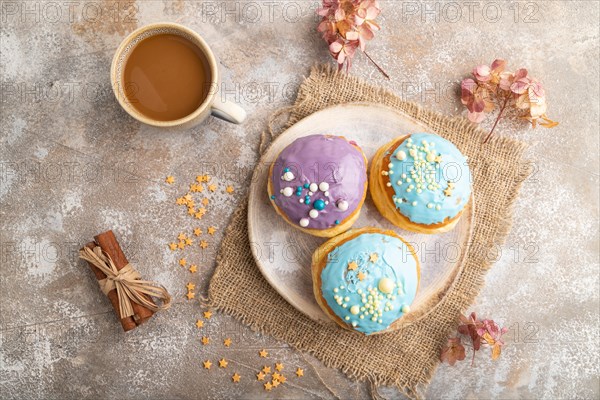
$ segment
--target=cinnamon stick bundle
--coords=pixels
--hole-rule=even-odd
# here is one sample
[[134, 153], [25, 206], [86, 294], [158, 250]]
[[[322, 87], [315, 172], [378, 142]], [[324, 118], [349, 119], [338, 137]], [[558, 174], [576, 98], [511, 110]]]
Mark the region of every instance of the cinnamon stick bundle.
[[[119, 244], [113, 232], [110, 230], [94, 237], [95, 242], [88, 242], [85, 246], [91, 249], [98, 246], [110, 257], [118, 270], [122, 269], [129, 263]], [[122, 318], [120, 320], [123, 330], [127, 332], [146, 322], [155, 312], [139, 304], [133, 302], [132, 305], [135, 315]], [[120, 316], [119, 302], [116, 289], [112, 289], [107, 295], [117, 315]], [[102, 280], [107, 278], [106, 274], [88, 261], [88, 263], [98, 281]], [[154, 303], [149, 296], [144, 295], [150, 302]]]

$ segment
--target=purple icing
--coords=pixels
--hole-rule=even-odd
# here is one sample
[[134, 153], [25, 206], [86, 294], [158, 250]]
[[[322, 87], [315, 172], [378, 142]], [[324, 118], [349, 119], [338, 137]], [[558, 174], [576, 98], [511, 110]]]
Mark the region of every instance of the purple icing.
[[[301, 219], [308, 219], [307, 229], [327, 229], [341, 223], [354, 212], [361, 203], [367, 178], [365, 161], [362, 153], [343, 138], [335, 136], [313, 135], [297, 139], [280, 153], [274, 165], [271, 179], [273, 191], [272, 199], [291, 221], [299, 225]], [[318, 189], [310, 195], [310, 184], [318, 185], [324, 182], [329, 186], [325, 191]], [[327, 203], [314, 219], [310, 215], [310, 210], [322, 208], [323, 204], [317, 200]], [[338, 204], [343, 201], [347, 202], [347, 210], [339, 209]], [[286, 188], [291, 188], [290, 197], [283, 193]], [[285, 193], [289, 195], [290, 189], [286, 189]], [[305, 203], [308, 198], [309, 204]]]

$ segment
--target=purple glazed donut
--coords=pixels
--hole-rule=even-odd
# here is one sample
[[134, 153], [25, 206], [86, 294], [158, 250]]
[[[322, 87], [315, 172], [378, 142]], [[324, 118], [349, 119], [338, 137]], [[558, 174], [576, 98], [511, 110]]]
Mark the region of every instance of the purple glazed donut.
[[285, 218], [287, 222], [304, 231], [317, 236], [330, 237], [349, 229], [357, 217], [366, 195], [367, 179], [367, 160], [357, 144], [340, 136], [324, 135], [312, 135], [297, 139], [280, 153], [271, 168], [268, 186], [269, 196], [277, 212]]

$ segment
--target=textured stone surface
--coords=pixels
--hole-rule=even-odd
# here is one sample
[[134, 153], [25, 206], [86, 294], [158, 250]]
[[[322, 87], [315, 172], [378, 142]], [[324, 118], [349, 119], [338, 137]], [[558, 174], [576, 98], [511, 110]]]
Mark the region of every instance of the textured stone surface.
[[[254, 398], [266, 395], [254, 375], [266, 362], [256, 354], [263, 346], [272, 354], [268, 362], [283, 361], [290, 381], [266, 396], [293, 398], [367, 397], [369, 388], [270, 338], [252, 332], [231, 318], [215, 314], [203, 330], [213, 341], [203, 348], [194, 321], [202, 314], [198, 303], [183, 300], [186, 282], [193, 281], [204, 294], [214, 264], [213, 257], [223, 230], [209, 238], [209, 250], [186, 249], [186, 257], [201, 266], [194, 276], [177, 265], [177, 256], [165, 247], [181, 231], [213, 225], [224, 228], [238, 198], [245, 194], [261, 131], [272, 111], [291, 103], [298, 84], [314, 62], [330, 62], [327, 50], [315, 31], [314, 1], [259, 2], [161, 1], [118, 2], [109, 0], [84, 2], [0, 2], [1, 151], [0, 392], [3, 398]], [[454, 367], [440, 366], [426, 394], [432, 398], [532, 398], [599, 397], [599, 169], [598, 2], [443, 2], [383, 1], [382, 28], [368, 51], [393, 76], [389, 83], [359, 54], [352, 73], [446, 114], [464, 113], [457, 96], [458, 82], [474, 65], [505, 57], [511, 68], [526, 67], [546, 84], [550, 115], [562, 123], [552, 131], [530, 129], [525, 123], [504, 121], [498, 133], [530, 142], [529, 156], [535, 169], [516, 205], [514, 227], [473, 309], [511, 328], [503, 356], [495, 363], [478, 353], [474, 368], [466, 361]], [[122, 111], [113, 97], [108, 78], [111, 56], [123, 37], [138, 26], [162, 20], [181, 22], [205, 36], [219, 58], [223, 83], [221, 95], [242, 105], [250, 115], [245, 125], [236, 126], [211, 118], [196, 129], [170, 134], [138, 124]], [[76, 260], [76, 249], [99, 231], [114, 228], [131, 260], [148, 276], [163, 282], [177, 299], [173, 309], [125, 336], [85, 265]], [[203, 220], [195, 223], [173, 203], [197, 174], [212, 173], [221, 186]], [[230, 359], [229, 368], [202, 370], [200, 360]], [[235, 198], [222, 193], [226, 183], [236, 186]], [[229, 383], [234, 370], [243, 375], [240, 384]], [[297, 380], [291, 370], [304, 367], [305, 377]], [[384, 388], [379, 391], [389, 397], [399, 396], [395, 389]], [[178, 183], [169, 187], [162, 182], [171, 173]], [[229, 335], [235, 343], [227, 350], [220, 343]]]

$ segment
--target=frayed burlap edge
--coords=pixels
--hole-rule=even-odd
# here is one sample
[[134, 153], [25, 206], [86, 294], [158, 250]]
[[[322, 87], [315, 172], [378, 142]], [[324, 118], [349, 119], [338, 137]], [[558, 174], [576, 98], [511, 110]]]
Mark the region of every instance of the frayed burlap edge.
[[[426, 124], [434, 131], [454, 142], [471, 160], [474, 178], [475, 216], [474, 240], [464, 265], [451, 287], [424, 321], [418, 321], [398, 332], [379, 336], [387, 336], [386, 345], [393, 344], [399, 362], [394, 369], [389, 360], [380, 364], [372, 359], [384, 344], [371, 338], [348, 337], [310, 320], [281, 299], [262, 277], [252, 258], [247, 236], [246, 199], [238, 206], [228, 227], [217, 257], [217, 267], [209, 287], [209, 306], [230, 314], [255, 330], [272, 336], [300, 350], [309, 352], [329, 366], [340, 369], [350, 377], [360, 380], [368, 380], [377, 385], [395, 385], [411, 398], [421, 397], [439, 362], [439, 352], [450, 332], [456, 328], [459, 315], [467, 311], [483, 286], [485, 274], [492, 264], [489, 254], [502, 245], [511, 227], [513, 206], [523, 181], [530, 175], [531, 167], [521, 159], [526, 147], [524, 143], [496, 136], [487, 145], [482, 145], [483, 131], [463, 118], [451, 118], [423, 109], [416, 104], [403, 101], [387, 90], [371, 86], [357, 78], [336, 72], [330, 67], [314, 67], [301, 86], [295, 103], [289, 111], [290, 115], [286, 128], [321, 108], [341, 103], [369, 101], [393, 107]], [[358, 359], [354, 353], [328, 352], [328, 347], [322, 344], [322, 340], [331, 341], [331, 347], [336, 347], [340, 340], [359, 344], [367, 350]], [[275, 137], [270, 120], [268, 140]], [[319, 336], [319, 342], [306, 338], [304, 334]], [[490, 180], [499, 180], [498, 187], [490, 187]], [[261, 309], [270, 303], [271, 313]], [[256, 307], [247, 305], [252, 298]], [[518, 165], [516, 172], [513, 163]], [[261, 153], [265, 146], [261, 144]]]

